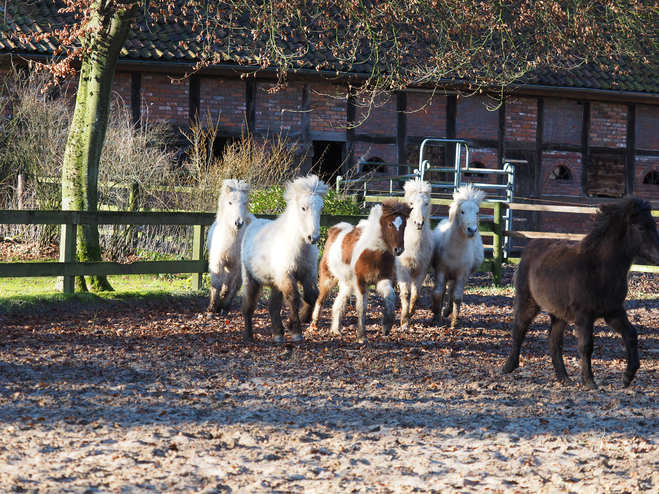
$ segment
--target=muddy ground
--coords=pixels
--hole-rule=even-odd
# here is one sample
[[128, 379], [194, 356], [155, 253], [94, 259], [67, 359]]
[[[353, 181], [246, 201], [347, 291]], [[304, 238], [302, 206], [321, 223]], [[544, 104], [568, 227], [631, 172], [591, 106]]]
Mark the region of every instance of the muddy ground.
[[[566, 365], [575, 382], [569, 386], [557, 384], [547, 350], [548, 316], [539, 316], [523, 348], [523, 366], [509, 376], [499, 372], [510, 346], [512, 289], [492, 294], [486, 278], [474, 280], [485, 287], [467, 294], [460, 328], [432, 327], [428, 309], [418, 311], [412, 329], [403, 333], [397, 325], [391, 337], [380, 336], [378, 305], [374, 303], [368, 319], [369, 343], [362, 347], [355, 342], [355, 312], [348, 309], [343, 339], [329, 335], [329, 306], [325, 310], [319, 332], [306, 332], [305, 344], [273, 346], [263, 298], [255, 320], [256, 345], [241, 343], [242, 318], [236, 309], [226, 317], [207, 317], [205, 297], [176, 297], [156, 303], [114, 302], [91, 308], [70, 304], [0, 315], [0, 492], [61, 493], [132, 492], [305, 493], [354, 492], [393, 493], [422, 492], [659, 492], [659, 300], [640, 297], [639, 292], [656, 293], [657, 283], [653, 276], [633, 275], [634, 297], [627, 302], [631, 321], [638, 326], [642, 366], [630, 389], [621, 387], [625, 353], [620, 338], [598, 322], [593, 364], [598, 390], [592, 391], [579, 386], [576, 340], [570, 331], [566, 336]], [[428, 307], [429, 288], [425, 287], [423, 303]]]

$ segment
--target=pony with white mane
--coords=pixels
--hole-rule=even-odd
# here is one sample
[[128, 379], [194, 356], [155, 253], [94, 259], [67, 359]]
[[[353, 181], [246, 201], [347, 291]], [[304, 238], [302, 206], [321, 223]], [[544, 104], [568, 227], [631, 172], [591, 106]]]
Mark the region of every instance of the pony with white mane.
[[[285, 211], [275, 220], [256, 219], [247, 227], [242, 244], [243, 307], [244, 327], [243, 339], [247, 342], [254, 342], [252, 319], [264, 285], [272, 288], [268, 306], [275, 342], [284, 343], [284, 326], [280, 315], [284, 299], [289, 310], [289, 317], [286, 326], [291, 332], [293, 341], [303, 341], [301, 323], [309, 323], [311, 312], [318, 296], [317, 277], [319, 251], [316, 245], [320, 237], [320, 216], [328, 186], [314, 174], [288, 183], [284, 195], [287, 205]], [[301, 310], [298, 282], [302, 285], [304, 296]]]
[[453, 195], [453, 201], [450, 206], [448, 220], [443, 220], [434, 231], [434, 253], [432, 262], [435, 274], [435, 285], [433, 293], [433, 322], [437, 324], [441, 323], [440, 313], [448, 287], [448, 294], [447, 305], [443, 314], [445, 318], [451, 316], [451, 328], [455, 327], [457, 322], [463, 297], [464, 288], [468, 279], [482, 264], [484, 257], [484, 249], [478, 226], [478, 214], [481, 203], [485, 196], [484, 192], [475, 188], [470, 184], [458, 188]]
[[241, 180], [229, 179], [222, 182], [221, 192], [218, 201], [218, 207], [216, 219], [209, 230], [207, 244], [209, 255], [209, 269], [211, 289], [210, 301], [207, 311], [211, 313], [226, 313], [241, 285], [241, 244], [244, 232], [243, 225], [249, 225], [253, 218], [248, 209], [249, 195], [251, 188], [249, 184]]
[[405, 232], [404, 239], [405, 250], [400, 256], [396, 257], [396, 269], [401, 301], [401, 328], [407, 328], [416, 309], [422, 284], [433, 256], [434, 237], [430, 226], [431, 206], [430, 196], [431, 192], [431, 183], [416, 179], [407, 181], [404, 185], [405, 196], [404, 200], [412, 209]]
[[378, 292], [384, 299], [382, 330], [385, 336], [389, 334], [394, 323], [395, 295], [393, 288], [393, 280], [395, 276], [395, 256], [401, 255], [404, 250], [404, 233], [411, 208], [404, 203], [389, 198], [372, 208], [367, 220], [363, 220], [356, 226], [343, 222], [330, 228], [320, 264], [320, 294], [316, 302], [312, 318], [312, 328], [317, 327], [322, 308], [332, 289], [338, 284], [340, 289], [332, 308], [332, 317], [331, 332], [340, 336], [340, 320], [349, 297], [354, 292], [358, 316], [357, 341], [362, 344], [366, 341], [365, 318], [368, 295], [370, 285], [375, 285]]

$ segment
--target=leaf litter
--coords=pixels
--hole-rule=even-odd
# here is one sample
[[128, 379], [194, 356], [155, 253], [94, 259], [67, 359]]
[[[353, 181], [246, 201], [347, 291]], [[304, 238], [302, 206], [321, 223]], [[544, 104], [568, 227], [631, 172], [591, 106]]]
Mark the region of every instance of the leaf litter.
[[522, 351], [522, 366], [509, 376], [499, 373], [508, 351], [512, 321], [512, 290], [492, 291], [487, 276], [477, 277], [465, 299], [459, 328], [431, 327], [430, 286], [424, 286], [421, 305], [408, 332], [395, 326], [390, 338], [379, 335], [380, 300], [372, 295], [367, 320], [369, 341], [364, 347], [355, 343], [355, 308], [347, 307], [343, 337], [329, 334], [330, 303], [325, 308], [318, 331], [306, 331], [304, 344], [273, 345], [265, 299], [255, 315], [256, 345], [242, 344], [242, 319], [237, 304], [227, 317], [206, 316], [204, 297], [84, 309], [61, 306], [49, 314], [7, 314], [0, 317], [0, 483], [7, 492], [204, 492], [229, 493], [301, 492], [310, 493], [347, 492], [399, 493], [416, 492], [635, 492], [659, 490], [659, 429], [658, 394], [659, 361], [657, 277], [632, 274], [632, 297], [628, 302], [630, 320], [638, 327], [641, 367], [630, 389], [621, 386], [625, 355], [621, 339], [598, 322], [592, 366], [599, 389], [591, 392], [578, 384], [578, 357], [575, 336], [566, 332], [565, 361], [574, 384], [567, 386], [556, 383], [547, 347], [548, 316], [542, 314], [532, 326]]

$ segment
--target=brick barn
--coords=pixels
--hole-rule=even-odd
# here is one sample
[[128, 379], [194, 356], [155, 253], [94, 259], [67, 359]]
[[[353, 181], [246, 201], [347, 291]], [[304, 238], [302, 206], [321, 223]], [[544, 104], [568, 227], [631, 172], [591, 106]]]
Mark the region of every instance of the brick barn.
[[[543, 71], [532, 76], [523, 84], [507, 90], [501, 103], [484, 93], [468, 95], [461, 86], [447, 85], [411, 88], [384, 96], [374, 106], [364, 105], [350, 93], [344, 79], [331, 72], [301, 69], [289, 75], [287, 86], [278, 89], [275, 71], [255, 71], [233, 63], [211, 66], [190, 75], [194, 60], [194, 51], [181, 52], [176, 42], [192, 34], [173, 29], [156, 34], [136, 28], [130, 32], [114, 77], [114, 92], [128, 106], [136, 122], [146, 113], [149, 119], [167, 120], [175, 130], [188, 128], [194, 115], [210, 116], [219, 122], [219, 136], [215, 150], [249, 132], [259, 139], [281, 134], [299, 143], [300, 156], [306, 156], [305, 168], [318, 170], [327, 178], [352, 171], [359, 174], [362, 161], [417, 164], [419, 146], [425, 138], [465, 139], [469, 144], [471, 165], [500, 169], [506, 159], [526, 160], [516, 166], [516, 199], [568, 203], [591, 203], [632, 193], [651, 200], [659, 200], [659, 73], [651, 66], [631, 68], [626, 75], [615, 75], [599, 65], [585, 65], [565, 73]], [[27, 60], [44, 60], [53, 50], [45, 41], [42, 46], [22, 46], [0, 39], [0, 76], [12, 64], [25, 64]], [[529, 216], [523, 229], [578, 232], [583, 218], [555, 214]], [[45, 2], [39, 14], [46, 20], [57, 17], [55, 5]], [[437, 166], [446, 160], [449, 150], [441, 148], [429, 153]], [[16, 15], [11, 20], [14, 26], [28, 30], [32, 18]]]

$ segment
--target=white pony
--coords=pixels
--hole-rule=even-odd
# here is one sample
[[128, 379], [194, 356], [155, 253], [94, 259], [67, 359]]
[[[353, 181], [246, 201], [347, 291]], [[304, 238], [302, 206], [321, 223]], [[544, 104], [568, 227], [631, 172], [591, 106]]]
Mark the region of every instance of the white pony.
[[243, 181], [234, 179], [229, 179], [222, 182], [221, 192], [218, 201], [218, 207], [216, 219], [209, 230], [207, 244], [209, 255], [209, 269], [211, 289], [210, 302], [207, 311], [213, 313], [226, 313], [230, 306], [240, 286], [241, 260], [240, 250], [244, 231], [243, 225], [249, 225], [253, 218], [248, 209], [248, 201], [251, 188], [249, 184]]
[[484, 257], [484, 249], [478, 226], [478, 212], [485, 193], [469, 184], [458, 188], [453, 195], [454, 200], [450, 206], [448, 220], [443, 220], [434, 231], [434, 253], [432, 262], [435, 274], [435, 287], [433, 293], [433, 323], [441, 323], [440, 313], [444, 300], [448, 282], [448, 294], [447, 305], [443, 313], [444, 317], [451, 316], [451, 328], [455, 327], [458, 318], [465, 285], [468, 279], [482, 264]]
[[[248, 226], [243, 239], [242, 250], [243, 302], [244, 331], [243, 338], [246, 342], [254, 342], [252, 318], [263, 287], [270, 286], [271, 292], [268, 307], [276, 343], [284, 342], [284, 327], [281, 317], [282, 300], [286, 301], [289, 311], [287, 327], [291, 332], [293, 341], [303, 341], [301, 322], [308, 323], [311, 318], [311, 312], [318, 296], [317, 277], [319, 252], [316, 244], [320, 237], [320, 216], [323, 205], [323, 198], [329, 189], [316, 175], [310, 175], [288, 183], [284, 195], [287, 205], [285, 211], [274, 221], [262, 219], [255, 220]], [[303, 306], [299, 310], [300, 300], [297, 282], [303, 284]]]
[[408, 328], [411, 318], [415, 311], [422, 284], [433, 256], [434, 237], [430, 226], [431, 204], [430, 200], [431, 188], [430, 183], [416, 179], [407, 181], [404, 185], [405, 194], [404, 200], [412, 209], [404, 237], [404, 252], [396, 258], [396, 269], [401, 301], [401, 328]]

